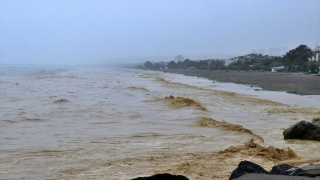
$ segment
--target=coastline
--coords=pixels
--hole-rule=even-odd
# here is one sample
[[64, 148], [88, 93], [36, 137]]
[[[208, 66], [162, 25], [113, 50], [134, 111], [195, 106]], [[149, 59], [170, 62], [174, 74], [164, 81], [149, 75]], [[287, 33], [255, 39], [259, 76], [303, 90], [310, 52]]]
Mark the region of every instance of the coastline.
[[163, 72], [182, 74], [189, 76], [194, 76], [206, 78], [212, 80], [223, 82], [229, 82], [239, 84], [245, 84], [257, 86], [270, 91], [285, 91], [291, 93], [302, 95], [320, 95], [320, 77], [318, 76], [301, 74], [299, 73], [281, 73], [261, 72], [253, 71], [251, 72], [215, 70], [211, 71], [201, 70], [180, 70], [168, 69]]

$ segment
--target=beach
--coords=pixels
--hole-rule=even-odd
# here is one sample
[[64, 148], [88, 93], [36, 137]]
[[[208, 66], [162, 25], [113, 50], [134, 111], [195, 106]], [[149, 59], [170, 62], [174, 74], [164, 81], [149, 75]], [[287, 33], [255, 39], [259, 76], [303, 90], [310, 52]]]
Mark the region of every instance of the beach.
[[187, 76], [180, 74], [130, 69], [109, 69], [98, 67], [87, 67], [7, 66], [3, 66], [0, 71], [1, 76], [0, 83], [1, 108], [0, 117], [0, 170], [2, 179], [93, 179], [124, 180], [161, 173], [181, 174], [191, 179], [205, 180], [210, 179], [228, 179], [231, 173], [241, 161], [246, 160], [259, 164], [268, 171], [276, 164], [287, 163], [296, 166], [320, 161], [319, 143], [315, 141], [284, 140], [282, 134], [284, 129], [302, 120], [309, 121], [320, 116], [320, 100], [319, 96], [289, 94], [284, 92], [255, 90], [260, 88], [228, 83], [222, 83], [194, 76]]
[[235, 71], [215, 70], [211, 71], [201, 70], [179, 70], [167, 69], [166, 72], [182, 74], [190, 76], [195, 76], [207, 78], [211, 80], [219, 81], [224, 82], [230, 82], [240, 84], [246, 84], [251, 85], [258, 86], [266, 90], [275, 91], [285, 91], [290, 93], [294, 93], [302, 95], [320, 95], [320, 76], [317, 76], [310, 74], [307, 75], [302, 73], [284, 72], [278, 72], [274, 73], [270, 72], [250, 71]]

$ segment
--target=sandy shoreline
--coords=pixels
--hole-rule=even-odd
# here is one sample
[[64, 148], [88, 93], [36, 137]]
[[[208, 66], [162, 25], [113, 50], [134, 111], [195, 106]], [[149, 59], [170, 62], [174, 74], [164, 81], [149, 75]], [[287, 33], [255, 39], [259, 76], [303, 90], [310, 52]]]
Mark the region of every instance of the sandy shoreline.
[[302, 95], [320, 95], [320, 76], [300, 74], [294, 73], [279, 73], [263, 72], [259, 72], [251, 71], [253, 72], [233, 71], [228, 72], [221, 70], [208, 71], [204, 70], [175, 70], [170, 69], [164, 71], [166, 72], [173, 73], [182, 74], [190, 76], [195, 76], [207, 78], [213, 80], [224, 82], [230, 82], [240, 84], [248, 84], [258, 86], [265, 90], [278, 91], [285, 91]]

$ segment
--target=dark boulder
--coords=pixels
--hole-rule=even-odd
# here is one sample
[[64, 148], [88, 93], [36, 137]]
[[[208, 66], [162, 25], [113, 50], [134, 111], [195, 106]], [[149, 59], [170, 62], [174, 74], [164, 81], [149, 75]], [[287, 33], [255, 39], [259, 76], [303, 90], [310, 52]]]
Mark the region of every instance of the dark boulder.
[[301, 166], [298, 168], [292, 168], [286, 171], [292, 176], [300, 176], [311, 177], [315, 177], [320, 176], [320, 163], [315, 164], [311, 163], [313, 164], [309, 164], [307, 165]]
[[186, 177], [181, 175], [174, 175], [167, 173], [163, 173], [165, 174], [157, 174], [152, 176], [146, 177], [138, 177], [131, 180], [190, 180]]
[[287, 164], [278, 164], [280, 165], [273, 166], [271, 172], [270, 170], [269, 174], [278, 175], [288, 175], [291, 173], [287, 171], [290, 169], [295, 168], [294, 166], [291, 166]]
[[301, 121], [300, 122], [283, 131], [283, 135], [285, 140], [288, 139], [296, 139], [313, 140], [320, 141], [320, 126], [318, 126], [315, 124], [309, 122]]
[[249, 161], [241, 161], [238, 165], [238, 167], [234, 170], [233, 171], [229, 179], [230, 180], [238, 178], [243, 175], [247, 173], [252, 173], [263, 174], [267, 174], [269, 173], [260, 166], [259, 165]]

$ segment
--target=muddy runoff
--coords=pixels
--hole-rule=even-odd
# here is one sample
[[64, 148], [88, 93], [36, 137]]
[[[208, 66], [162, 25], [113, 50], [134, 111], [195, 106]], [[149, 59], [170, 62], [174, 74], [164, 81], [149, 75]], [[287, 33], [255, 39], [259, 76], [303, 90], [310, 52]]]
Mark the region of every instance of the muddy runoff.
[[[72, 168], [61, 171], [63, 177], [90, 178], [94, 175], [98, 177], [103, 177], [109, 179], [129, 179], [141, 176], [149, 176], [158, 173], [162, 173], [181, 174], [191, 179], [198, 179], [202, 180], [213, 179], [228, 179], [232, 171], [237, 167], [238, 163], [244, 160], [251, 161], [260, 165], [265, 169], [270, 170], [274, 165], [285, 163], [296, 166], [305, 163], [319, 162], [320, 158], [313, 158], [300, 156], [302, 151], [300, 142], [297, 141], [297, 148], [293, 142], [293, 147], [301, 151], [299, 153], [282, 143], [280, 148], [276, 145], [266, 145], [264, 141], [265, 139], [270, 141], [269, 132], [276, 133], [272, 138], [276, 137], [278, 142], [283, 142], [281, 135], [281, 130], [272, 128], [259, 132], [259, 128], [250, 129], [253, 127], [248, 125], [253, 123], [249, 121], [240, 125], [228, 120], [217, 121], [213, 117], [224, 113], [230, 115], [230, 109], [238, 108], [240, 110], [234, 111], [236, 119], [240, 119], [244, 117], [238, 117], [243, 111], [251, 117], [255, 117], [255, 123], [264, 122], [269, 125], [272, 124], [266, 120], [271, 119], [274, 121], [272, 115], [293, 113], [298, 115], [285, 117], [289, 119], [296, 118], [293, 122], [298, 121], [301, 117], [306, 118], [317, 115], [318, 109], [298, 108], [285, 104], [241, 94], [194, 86], [177, 82], [172, 82], [165, 77], [158, 74], [148, 74], [139, 76], [142, 78], [155, 78], [156, 82], [161, 84], [167, 88], [174, 89], [175, 94], [160, 97], [157, 95], [147, 99], [143, 102], [163, 105], [166, 110], [171, 111], [177, 114], [189, 110], [200, 117], [189, 120], [191, 122], [187, 126], [203, 129], [217, 129], [225, 133], [226, 136], [216, 137], [226, 141], [223, 143], [214, 142], [217, 140], [212, 138], [213, 146], [221, 146], [213, 150], [204, 143], [209, 143], [211, 137], [188, 135], [189, 134], [182, 135], [179, 141], [188, 139], [194, 144], [199, 143], [201, 147], [206, 148], [201, 151], [194, 152], [189, 149], [181, 150], [181, 146], [178, 142], [174, 143], [169, 146], [151, 150], [137, 156], [126, 157], [99, 163], [94, 161], [87, 167]], [[143, 87], [133, 86], [129, 86], [127, 89], [148, 92], [151, 96], [154, 92]], [[137, 138], [155, 138], [157, 137], [143, 136], [131, 136]], [[211, 117], [204, 117], [202, 113], [206, 113]], [[209, 97], [210, 102], [202, 97]]]
[[[125, 174], [125, 177], [132, 178], [144, 175], [150, 175], [156, 173], [164, 173], [181, 174], [186, 176], [191, 179], [228, 179], [231, 173], [236, 167], [239, 162], [243, 160], [249, 160], [258, 164], [262, 164], [265, 169], [271, 169], [274, 164], [286, 163], [294, 165], [303, 163], [303, 161], [299, 161], [299, 157], [289, 148], [277, 148], [273, 146], [265, 147], [255, 142], [254, 139], [251, 139], [244, 144], [236, 146], [232, 146], [218, 152], [182, 153], [175, 153], [169, 154], [163, 153], [162, 155], [128, 158], [101, 164], [94, 164], [103, 169], [103, 173], [107, 173], [110, 179], [116, 179], [119, 171]], [[91, 168], [95, 170], [95, 167]]]
[[[282, 135], [283, 129], [300, 120], [309, 120], [318, 115], [318, 105], [311, 111], [304, 109], [289, 109], [302, 107], [272, 101], [268, 98], [262, 99], [254, 95], [245, 95], [240, 92], [229, 92], [216, 89], [217, 83], [195, 78], [175, 75], [134, 70], [134, 72], [118, 71], [75, 70], [57, 74], [53, 77], [41, 74], [34, 76], [3, 77], [1, 86], [3, 95], [1, 110], [0, 167], [1, 179], [106, 179], [110, 180], [129, 179], [140, 176], [148, 176], [158, 173], [182, 174], [192, 179], [227, 179], [240, 161], [247, 160], [257, 163], [268, 171], [274, 164], [286, 163], [294, 165], [315, 161], [319, 156], [319, 143], [308, 141], [290, 140], [284, 141]], [[311, 99], [301, 100], [305, 105]]]

